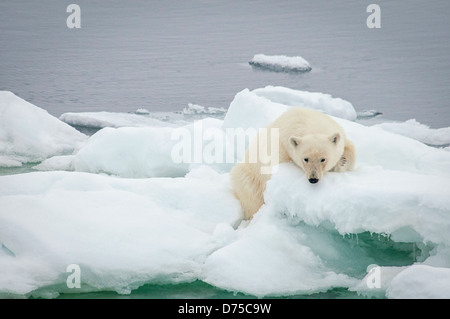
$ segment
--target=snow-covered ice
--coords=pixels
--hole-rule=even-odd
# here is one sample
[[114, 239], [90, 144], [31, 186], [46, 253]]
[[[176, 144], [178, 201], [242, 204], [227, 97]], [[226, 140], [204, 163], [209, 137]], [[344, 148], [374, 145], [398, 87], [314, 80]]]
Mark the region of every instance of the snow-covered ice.
[[[103, 129], [88, 138], [36, 107], [8, 93], [1, 95], [0, 106], [12, 99], [23, 106], [1, 120], [0, 133], [17, 138], [1, 139], [0, 158], [17, 161], [16, 153], [41, 163], [37, 167], [41, 172], [0, 176], [0, 296], [32, 296], [54, 297], [63, 292], [110, 290], [126, 294], [146, 283], [175, 283], [201, 280], [222, 289], [258, 296], [284, 296], [315, 293], [342, 287], [366, 296], [397, 298], [449, 298], [450, 287], [450, 152], [424, 144], [416, 139], [392, 132], [379, 125], [368, 126], [355, 122], [356, 113], [350, 102], [321, 93], [304, 92], [278, 87], [238, 91], [223, 119], [207, 118], [183, 124], [150, 125]], [[204, 144], [199, 146], [200, 155], [233, 152], [232, 161], [238, 160], [241, 155], [228, 139], [227, 130], [264, 127], [288, 108], [297, 106], [313, 108], [332, 115], [344, 128], [358, 151], [355, 171], [343, 173], [327, 173], [319, 184], [312, 185], [306, 181], [301, 170], [292, 164], [282, 164], [267, 185], [264, 204], [251, 222], [243, 222], [241, 209], [230, 188], [228, 172], [233, 164], [226, 161], [175, 162], [173, 155], [181, 133], [201, 137]], [[66, 267], [71, 264], [80, 265], [82, 287], [76, 291], [66, 286]], [[58, 146], [67, 141], [71, 147], [51, 150], [42, 137], [29, 149], [25, 135], [40, 136], [47, 132], [55, 138]], [[432, 145], [445, 138], [447, 129], [433, 130]], [[40, 121], [28, 122], [26, 131], [22, 122], [9, 122], [17, 118], [24, 118], [40, 115]], [[374, 285], [369, 284], [374, 275], [368, 272], [368, 265], [380, 265]], [[410, 125], [409, 130], [420, 132], [422, 126]]]
[[46, 111], [31, 104], [8, 91], [0, 91], [0, 167], [6, 167], [21, 166], [22, 163], [39, 162], [51, 156], [70, 154], [79, 148], [87, 140], [87, 136], [79, 132], [72, 127], [60, 121], [56, 118], [52, 116]]
[[62, 114], [59, 119], [68, 124], [75, 127], [82, 127], [99, 129], [107, 127], [119, 128], [120, 127], [139, 127], [156, 126], [154, 127], [176, 126], [175, 123], [164, 121], [147, 116], [148, 114], [143, 110], [138, 109], [135, 113], [125, 113], [103, 112], [80, 112], [76, 113], [70, 112]]
[[450, 127], [443, 128], [433, 129], [425, 125], [418, 122], [414, 119], [411, 119], [404, 122], [393, 122], [377, 124], [376, 126], [380, 127], [385, 130], [412, 138], [422, 142], [429, 145], [439, 146], [446, 145], [450, 145]]
[[[233, 112], [228, 111], [225, 118], [224, 127], [240, 127], [244, 128], [253, 127], [263, 127], [267, 125], [275, 118], [285, 111], [289, 107], [305, 107], [317, 110], [336, 117], [351, 120], [355, 120], [357, 117], [356, 111], [351, 103], [340, 98], [333, 98], [331, 95], [317, 92], [300, 91], [278, 86], [265, 86], [267, 87], [251, 90], [245, 89], [237, 93], [230, 105], [230, 108]], [[239, 112], [234, 110], [240, 108]]]
[[299, 56], [290, 57], [283, 55], [274, 55], [256, 54], [249, 62], [250, 65], [256, 67], [272, 71], [279, 72], [308, 72], [312, 70], [311, 66], [303, 57]]
[[[152, 121], [143, 122], [129, 121], [128, 127], [121, 127], [120, 113], [102, 113], [97, 116], [91, 113], [67, 114], [78, 120], [69, 122], [81, 126], [87, 126], [92, 125], [100, 118], [108, 119], [111, 127], [103, 129], [93, 135], [80, 151], [73, 156], [60, 157], [45, 161], [36, 168], [43, 170], [63, 169], [97, 173], [106, 173], [124, 177], [133, 177], [182, 176], [188, 172], [190, 168], [198, 164], [205, 164], [203, 152], [211, 143], [216, 149], [214, 153], [223, 152], [222, 160], [215, 163], [208, 163], [219, 171], [228, 171], [236, 161], [227, 161], [225, 157], [233, 153], [232, 157], [238, 161], [245, 152], [245, 147], [239, 148], [233, 144], [226, 132], [227, 129], [245, 129], [254, 128], [255, 133], [257, 128], [265, 126], [289, 107], [297, 106], [312, 108], [339, 117], [352, 120], [356, 118], [356, 113], [351, 103], [339, 98], [334, 98], [327, 94], [299, 91], [281, 87], [269, 86], [251, 91], [246, 89], [236, 94], [223, 121], [215, 118], [205, 118], [189, 123], [177, 121], [177, 125], [170, 123], [166, 125], [161, 121], [149, 118], [143, 118]], [[201, 140], [199, 161], [186, 161], [179, 163], [172, 161], [172, 151], [179, 142], [177, 129], [186, 132], [191, 136], [200, 136]], [[202, 114], [217, 115], [216, 110], [195, 105], [188, 104], [189, 115]], [[195, 153], [196, 143], [192, 143], [190, 149]], [[128, 119], [131, 114], [124, 114], [124, 122]], [[215, 137], [214, 144], [207, 140]], [[208, 137], [206, 132], [212, 132], [212, 136]], [[61, 118], [67, 120], [67, 115]]]
[[[204, 131], [209, 129], [221, 132], [222, 120], [207, 118], [200, 121], [189, 124], [180, 128], [166, 127], [140, 127], [106, 128], [93, 135], [86, 144], [73, 158], [73, 168], [78, 171], [97, 173], [106, 173], [126, 177], [169, 177], [184, 176], [195, 163], [190, 161], [178, 162], [173, 160], [172, 154], [177, 144], [183, 142], [176, 138], [177, 129], [188, 133], [193, 137], [197, 135], [203, 139]], [[192, 143], [189, 147], [194, 154], [196, 144]], [[221, 138], [225, 138], [224, 133]]]
[[101, 129], [108, 127], [116, 128], [125, 127], [178, 127], [188, 124], [194, 120], [206, 117], [223, 117], [227, 109], [214, 107], [206, 107], [198, 104], [188, 103], [188, 105], [179, 112], [150, 112], [145, 109], [138, 109], [132, 113], [110, 112], [68, 112], [63, 114], [58, 118], [62, 121], [74, 127], [79, 128]]
[[[54, 292], [69, 291], [65, 286], [66, 266], [76, 263], [81, 267], [82, 285], [89, 290], [111, 290], [125, 293], [147, 282], [170, 282], [191, 281], [198, 277], [205, 259], [209, 254], [223, 244], [220, 236], [216, 239], [214, 230], [222, 224], [234, 225], [240, 217], [238, 204], [229, 191], [227, 177], [205, 168], [192, 173], [183, 178], [143, 179], [122, 179], [85, 173], [51, 172], [3, 176], [1, 183], [0, 241], [12, 254], [0, 249], [0, 295], [27, 294], [42, 286], [41, 296], [51, 296]], [[57, 287], [44, 288], [56, 283]], [[209, 201], [203, 201], [206, 193]]]
[[386, 294], [388, 298], [405, 299], [410, 298], [419, 299], [417, 298], [438, 299], [450, 299], [450, 268], [434, 267], [423, 265], [413, 265], [400, 273], [392, 280]]

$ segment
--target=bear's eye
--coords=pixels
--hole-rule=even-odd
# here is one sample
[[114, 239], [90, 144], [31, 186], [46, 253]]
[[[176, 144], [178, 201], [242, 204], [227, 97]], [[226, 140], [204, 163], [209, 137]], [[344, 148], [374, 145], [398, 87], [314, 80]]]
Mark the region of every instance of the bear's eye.
[[326, 159], [324, 158], [323, 158], [320, 160], [322, 163], [325, 162]]
[[308, 162], [309, 160], [309, 158], [304, 158], [304, 162]]

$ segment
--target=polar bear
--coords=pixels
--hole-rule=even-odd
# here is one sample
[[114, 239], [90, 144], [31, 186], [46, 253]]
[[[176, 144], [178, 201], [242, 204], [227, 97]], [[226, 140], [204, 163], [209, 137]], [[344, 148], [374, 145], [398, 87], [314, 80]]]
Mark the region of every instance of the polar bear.
[[264, 129], [260, 129], [256, 137], [251, 141], [245, 155], [244, 160], [233, 167], [230, 173], [231, 184], [235, 195], [240, 201], [244, 211], [245, 219], [251, 219], [264, 203], [264, 193], [267, 181], [271, 178], [273, 170], [278, 164], [292, 161], [303, 170], [309, 183], [314, 184], [319, 182], [326, 171], [340, 172], [352, 170], [355, 164], [356, 155], [353, 143], [347, 139], [343, 128], [329, 116], [314, 110], [298, 107], [294, 107], [285, 112], [271, 124]]

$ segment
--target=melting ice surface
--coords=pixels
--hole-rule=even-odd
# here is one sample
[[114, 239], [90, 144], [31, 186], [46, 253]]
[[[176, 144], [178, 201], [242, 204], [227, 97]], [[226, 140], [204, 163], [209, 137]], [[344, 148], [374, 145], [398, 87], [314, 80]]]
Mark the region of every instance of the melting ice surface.
[[[420, 297], [450, 298], [450, 152], [443, 148], [429, 146], [415, 139], [391, 132], [388, 125], [363, 125], [355, 121], [357, 115], [350, 102], [326, 94], [296, 91], [279, 86], [238, 92], [223, 119], [207, 117], [197, 121], [157, 119], [113, 113], [66, 115], [59, 120], [33, 105], [8, 92], [0, 93], [0, 166], [7, 167], [34, 164], [37, 171], [21, 174], [0, 176], [0, 296], [32, 296], [55, 297], [64, 292], [75, 292], [67, 286], [68, 265], [77, 264], [80, 268], [81, 291], [114, 291], [126, 295], [146, 283], [169, 284], [199, 280], [222, 289], [261, 297], [304, 295], [341, 288], [367, 296], [395, 298]], [[240, 207], [230, 188], [228, 172], [233, 164], [228, 162], [200, 161], [173, 163], [173, 151], [179, 141], [175, 138], [179, 129], [202, 138], [199, 148], [202, 154], [233, 154], [235, 161], [242, 155], [228, 139], [227, 130], [264, 127], [288, 108], [300, 106], [317, 109], [334, 117], [344, 128], [357, 149], [357, 165], [353, 172], [327, 173], [320, 184], [307, 183], [302, 171], [292, 164], [282, 164], [269, 182], [265, 194], [265, 204], [250, 222], [243, 222]], [[409, 121], [406, 132], [428, 137], [427, 144], [442, 145], [449, 142], [448, 128], [433, 130]], [[96, 125], [107, 126], [90, 137], [79, 133], [63, 121], [69, 118], [82, 126]]]

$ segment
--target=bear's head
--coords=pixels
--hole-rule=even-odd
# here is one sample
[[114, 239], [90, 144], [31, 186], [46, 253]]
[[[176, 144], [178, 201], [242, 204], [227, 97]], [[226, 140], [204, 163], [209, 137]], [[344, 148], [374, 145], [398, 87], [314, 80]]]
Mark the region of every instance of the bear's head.
[[289, 145], [289, 155], [294, 163], [303, 169], [309, 182], [314, 184], [320, 181], [324, 173], [332, 169], [337, 163], [343, 154], [344, 144], [339, 133], [337, 133], [330, 136], [319, 134], [306, 135], [302, 137], [290, 136], [288, 143]]

